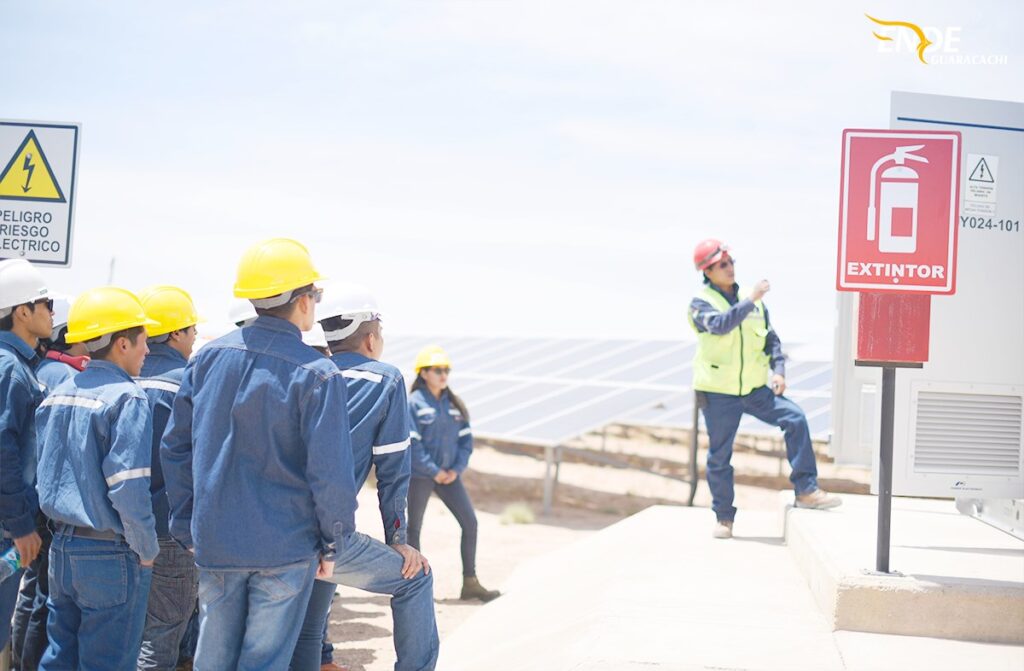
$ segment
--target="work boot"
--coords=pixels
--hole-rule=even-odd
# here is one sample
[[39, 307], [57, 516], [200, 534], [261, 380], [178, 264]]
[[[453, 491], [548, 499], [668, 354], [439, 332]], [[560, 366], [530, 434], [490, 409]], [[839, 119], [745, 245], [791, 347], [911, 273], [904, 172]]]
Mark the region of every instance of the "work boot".
[[320, 665], [320, 671], [350, 671], [348, 667], [340, 665], [332, 661], [328, 663]]
[[500, 591], [494, 590], [488, 590], [482, 586], [477, 577], [464, 577], [463, 585], [460, 597], [461, 600], [465, 600], [478, 599], [484, 602], [488, 602], [493, 600], [500, 596]]
[[715, 539], [730, 539], [733, 535], [733, 521], [729, 520], [718, 520], [712, 534]]
[[821, 489], [816, 489], [808, 493], [796, 496], [795, 501], [795, 508], [801, 508], [816, 509], [823, 510], [837, 507], [841, 505], [842, 501], [838, 496], [830, 494]]

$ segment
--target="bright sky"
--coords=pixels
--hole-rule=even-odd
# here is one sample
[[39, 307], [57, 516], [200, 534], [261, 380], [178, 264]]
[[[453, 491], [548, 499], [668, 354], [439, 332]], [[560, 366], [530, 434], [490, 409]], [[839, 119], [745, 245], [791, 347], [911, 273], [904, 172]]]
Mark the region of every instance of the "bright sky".
[[[695, 242], [715, 235], [734, 248], [741, 284], [767, 277], [774, 287], [765, 299], [784, 342], [809, 342], [824, 357], [831, 351], [841, 131], [846, 127], [887, 127], [891, 90], [1020, 101], [1024, 96], [1024, 5], [1017, 3], [833, 3], [531, 2], [0, 2], [0, 59], [3, 63], [2, 118], [80, 122], [82, 129], [73, 268], [44, 271], [56, 289], [70, 294], [105, 282], [114, 256], [114, 283], [136, 290], [153, 283], [178, 284], [192, 293], [204, 314], [216, 323], [226, 313], [237, 260], [247, 244], [261, 237], [292, 236], [308, 244], [326, 275], [363, 282], [380, 297], [389, 333], [412, 334], [691, 338], [684, 311], [698, 281], [690, 260]], [[877, 40], [866, 14], [952, 31], [959, 43], [931, 46], [928, 52], [1008, 56], [1004, 65], [922, 65], [906, 44], [899, 50]]]

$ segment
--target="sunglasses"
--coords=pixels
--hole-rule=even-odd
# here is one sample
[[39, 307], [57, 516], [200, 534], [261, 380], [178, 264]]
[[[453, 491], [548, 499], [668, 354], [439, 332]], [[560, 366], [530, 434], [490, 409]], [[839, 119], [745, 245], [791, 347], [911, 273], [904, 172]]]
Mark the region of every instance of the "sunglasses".
[[723, 259], [716, 265], [720, 269], [725, 269], [729, 267], [734, 266], [734, 261], [731, 259]]
[[323, 294], [323, 288], [315, 288], [313, 289], [299, 294], [293, 295], [292, 300], [293, 302], [304, 296], [309, 295], [313, 299], [314, 303], [320, 304]]
[[33, 301], [33, 305], [45, 305], [47, 309], [52, 314], [54, 310], [54, 299], [37, 299], [39, 300]]

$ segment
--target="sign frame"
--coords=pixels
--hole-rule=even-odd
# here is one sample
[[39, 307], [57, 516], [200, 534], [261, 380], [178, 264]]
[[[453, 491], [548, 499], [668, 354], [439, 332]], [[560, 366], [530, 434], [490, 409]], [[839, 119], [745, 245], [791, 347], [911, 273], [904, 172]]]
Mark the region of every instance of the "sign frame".
[[[34, 264], [67, 268], [72, 265], [72, 257], [74, 234], [75, 208], [77, 201], [77, 191], [79, 156], [81, 137], [81, 124], [74, 122], [58, 122], [0, 119], [0, 129], [15, 127], [23, 129], [26, 134], [41, 129], [67, 131], [71, 132], [70, 165], [65, 188], [60, 189], [65, 200], [67, 209], [66, 230], [62, 239], [58, 238], [62, 244], [60, 259], [36, 258], [32, 255], [40, 252], [22, 250], [19, 255], [16, 251], [0, 249], [0, 259], [25, 259]], [[53, 202], [34, 199], [0, 196], [0, 207], [13, 202], [18, 207], [26, 208], [40, 207], [40, 203]], [[0, 169], [7, 165], [6, 156], [0, 158]], [[11, 156], [11, 163], [17, 156], [19, 150], [15, 150], [15, 155]], [[40, 152], [44, 154], [43, 146], [39, 144]], [[35, 142], [39, 143], [38, 133]], [[0, 225], [6, 222], [0, 221]]]
[[[942, 295], [954, 294], [956, 290], [956, 265], [959, 223], [962, 138], [960, 131], [902, 130], [853, 128], [843, 130], [840, 195], [839, 228], [839, 242], [837, 254], [836, 289], [840, 291]], [[928, 286], [888, 283], [881, 283], [876, 280], [850, 281], [845, 270], [848, 262], [848, 251], [847, 247], [849, 223], [850, 171], [851, 146], [853, 138], [885, 138], [904, 139], [910, 142], [925, 140], [943, 139], [952, 141], [949, 197], [948, 248], [946, 258], [946, 283], [940, 286]]]

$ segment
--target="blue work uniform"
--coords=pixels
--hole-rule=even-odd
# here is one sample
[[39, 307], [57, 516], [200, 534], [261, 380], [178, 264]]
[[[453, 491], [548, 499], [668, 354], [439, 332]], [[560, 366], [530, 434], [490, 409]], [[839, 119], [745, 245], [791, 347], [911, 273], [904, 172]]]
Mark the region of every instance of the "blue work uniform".
[[158, 547], [149, 488], [151, 461], [152, 420], [146, 396], [123, 368], [105, 360], [92, 360], [87, 369], [50, 392], [35, 415], [39, 441], [38, 491], [41, 509], [56, 527], [51, 548], [48, 636], [50, 644], [40, 664], [40, 669], [78, 668], [98, 663], [109, 669], [135, 669], [153, 569], [139, 564], [156, 558]]
[[159, 452], [161, 441], [171, 414], [174, 398], [180, 387], [184, 369], [188, 360], [175, 349], [164, 343], [151, 343], [137, 383], [146, 393], [152, 415], [153, 425], [151, 491], [157, 534], [162, 539], [169, 539], [169, 506]]
[[47, 392], [54, 389], [64, 382], [74, 377], [80, 371], [67, 363], [47, 357], [43, 357], [37, 365], [35, 371], [37, 379]]
[[[11, 331], [0, 331], [0, 526], [2, 533], [0, 540], [0, 552], [6, 552], [13, 544], [13, 539], [25, 536], [36, 530], [37, 523], [38, 501], [34, 487], [36, 475], [36, 438], [34, 414], [44, 395], [40, 384], [33, 370], [38, 360], [35, 350]], [[0, 623], [11, 622], [19, 587], [20, 573], [0, 584]], [[10, 636], [10, 628], [3, 624], [0, 628], [0, 650], [6, 645]]]
[[331, 357], [345, 378], [348, 396], [348, 412], [351, 428], [354, 463], [354, 476], [357, 489], [365, 483], [372, 465], [376, 474], [379, 506], [386, 540], [393, 545], [406, 543], [406, 500], [411, 469], [410, 436], [406, 393], [402, 373], [392, 365], [371, 359], [355, 352], [343, 352]]
[[299, 329], [287, 321], [263, 315], [250, 326], [232, 332], [204, 346], [186, 366], [160, 450], [171, 513], [170, 534], [187, 548], [193, 548], [200, 568], [256, 570], [293, 564], [321, 555], [332, 559], [337, 545], [354, 531], [355, 490], [344, 377], [334, 364], [301, 342]]
[[[26, 568], [18, 598], [12, 628], [12, 643], [11, 647], [13, 667], [32, 669], [37, 668], [47, 646], [46, 623], [49, 611], [46, 605], [49, 591], [48, 584], [48, 558], [52, 537], [44, 515], [40, 514], [37, 519], [37, 532], [43, 542], [36, 560]], [[35, 369], [36, 376], [45, 394], [76, 375], [82, 368], [88, 357], [71, 357], [56, 350], [52, 350], [40, 359]]]
[[[792, 468], [790, 479], [798, 496], [818, 489], [816, 462], [806, 416], [796, 403], [782, 395], [776, 396], [765, 381], [744, 394], [732, 394], [704, 391], [697, 391], [698, 403], [702, 409], [709, 438], [706, 474], [712, 495], [712, 508], [719, 521], [733, 521], [737, 511], [734, 505], [734, 470], [730, 463], [736, 434], [744, 412], [783, 430], [788, 460]], [[690, 322], [696, 333], [723, 336], [740, 327], [754, 310], [761, 309], [766, 329], [764, 349], [772, 373], [785, 376], [785, 359], [780, 338], [770, 324], [767, 309], [746, 298], [741, 299], [738, 284], [729, 293], [714, 285], [709, 288], [721, 295], [730, 307], [723, 312], [701, 297], [707, 286], [689, 303]], [[742, 361], [742, 354], [737, 352], [733, 357]]]
[[[345, 377], [348, 397], [347, 407], [351, 428], [355, 484], [357, 489], [363, 487], [372, 466], [376, 472], [378, 500], [385, 538], [390, 545], [407, 544], [406, 512], [410, 473], [410, 435], [405, 385], [401, 372], [394, 366], [370, 358], [356, 352], [341, 352], [330, 357]], [[336, 585], [318, 579], [314, 585], [292, 662], [292, 669], [310, 668], [317, 660], [324, 664], [321, 642], [325, 640], [327, 622]]]
[[196, 658], [197, 668], [286, 668], [313, 585], [319, 555], [332, 561], [355, 532], [356, 491], [353, 479], [353, 460], [344, 377], [334, 364], [302, 342], [299, 328], [285, 320], [262, 314], [253, 324], [230, 333], [203, 347], [187, 365], [160, 451], [171, 510], [170, 532], [181, 544], [194, 549], [199, 571], [200, 629]]
[[472, 451], [472, 431], [467, 418], [450, 402], [450, 394], [447, 389], [442, 392], [440, 398], [436, 398], [427, 390], [422, 388], [412, 391], [409, 397], [409, 411], [413, 429], [411, 433], [412, 467], [413, 476], [431, 479], [441, 470], [453, 470], [460, 475], [467, 467]]
[[[192, 618], [196, 606], [198, 575], [193, 555], [171, 538], [169, 531], [169, 506], [159, 452], [161, 441], [171, 413], [175, 396], [180, 386], [187, 358], [167, 343], [151, 343], [137, 382], [147, 395], [153, 418], [152, 471], [150, 487], [160, 551], [153, 568], [153, 576], [138, 669], [163, 669], [176, 667], [183, 640], [196, 625]], [[193, 656], [191, 648], [186, 655]]]

